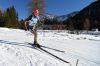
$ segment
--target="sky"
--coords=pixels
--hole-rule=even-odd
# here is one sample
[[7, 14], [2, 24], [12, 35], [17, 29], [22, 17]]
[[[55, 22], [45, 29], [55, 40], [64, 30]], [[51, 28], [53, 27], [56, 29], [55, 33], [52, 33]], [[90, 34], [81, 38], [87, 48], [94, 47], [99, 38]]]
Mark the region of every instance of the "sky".
[[[75, 11], [80, 11], [81, 10], [96, 0], [45, 0], [45, 9], [46, 13], [48, 13], [60, 16], [61, 15], [63, 15], [71, 13]], [[0, 9], [4, 10], [9, 7], [13, 5], [14, 5], [15, 8], [18, 13], [19, 17], [19, 19], [23, 19], [27, 18], [28, 14], [29, 16], [28, 3], [32, 0], [0, 0]]]

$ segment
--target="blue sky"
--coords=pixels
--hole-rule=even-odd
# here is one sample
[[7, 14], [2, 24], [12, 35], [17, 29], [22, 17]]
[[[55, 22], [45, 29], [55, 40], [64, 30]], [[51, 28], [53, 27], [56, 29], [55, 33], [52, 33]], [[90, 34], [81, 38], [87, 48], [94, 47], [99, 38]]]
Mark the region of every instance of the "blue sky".
[[[45, 11], [48, 13], [56, 15], [63, 15], [68, 14], [75, 11], [79, 11], [94, 1], [96, 0], [45, 0]], [[17, 11], [19, 15], [19, 19], [24, 19], [29, 15], [28, 4], [31, 0], [0, 0], [0, 8], [3, 10], [7, 9], [6, 8], [11, 6], [14, 5], [14, 6]]]

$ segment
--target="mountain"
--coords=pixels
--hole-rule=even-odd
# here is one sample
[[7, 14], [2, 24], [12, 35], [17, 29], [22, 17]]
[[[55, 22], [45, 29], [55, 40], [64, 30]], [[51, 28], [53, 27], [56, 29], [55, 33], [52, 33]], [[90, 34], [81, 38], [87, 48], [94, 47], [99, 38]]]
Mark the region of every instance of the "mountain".
[[71, 17], [75, 16], [78, 12], [79, 11], [74, 11], [76, 12], [73, 12], [69, 14], [59, 16], [51, 14], [45, 13], [47, 14], [43, 15], [46, 19], [52, 19], [50, 20], [55, 19], [56, 19], [60, 22], [61, 22], [69, 18], [70, 17]]
[[44, 19], [50, 19], [51, 20], [55, 18], [57, 16], [52, 14], [46, 13], [45, 14], [41, 14], [40, 17], [42, 19], [46, 18]]
[[73, 17], [75, 18], [73, 19], [77, 19], [76, 20], [88, 18], [94, 21], [95, 20], [100, 21], [100, 1], [96, 1], [90, 4], [90, 5], [86, 7]]
[[54, 18], [56, 19], [60, 22], [61, 22], [69, 18], [70, 17], [71, 17], [75, 16], [78, 12], [79, 11], [74, 11], [76, 12], [73, 12], [69, 14], [65, 15], [57, 16]]
[[64, 21], [64, 20], [68, 19], [68, 16], [66, 15], [62, 15], [60, 16], [56, 16], [56, 19], [60, 22]]
[[52, 14], [46, 13], [43, 15], [41, 16], [47, 19], [53, 19], [57, 16]]
[[80, 11], [79, 10], [79, 14], [78, 12], [75, 16], [72, 17], [70, 21], [72, 22], [73, 20], [74, 24], [74, 27], [75, 25], [76, 29], [86, 29], [84, 30], [90, 29], [88, 30], [95, 29], [99, 29], [100, 31], [100, 1], [96, 1], [92, 3], [91, 4], [84, 8]]

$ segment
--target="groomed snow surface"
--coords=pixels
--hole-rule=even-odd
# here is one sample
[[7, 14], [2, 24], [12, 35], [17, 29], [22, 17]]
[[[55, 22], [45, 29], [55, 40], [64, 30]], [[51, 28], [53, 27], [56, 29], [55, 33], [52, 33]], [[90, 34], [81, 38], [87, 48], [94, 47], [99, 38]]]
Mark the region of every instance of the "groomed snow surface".
[[[61, 50], [66, 52], [64, 53], [58, 52], [54, 50], [46, 48], [44, 48], [44, 49], [61, 58], [69, 62], [70, 62], [70, 64], [68, 64], [59, 60], [48, 54], [40, 50], [37, 50], [31, 47], [28, 43], [33, 43], [33, 38], [32, 34], [28, 31], [26, 31], [18, 29], [2, 28], [1, 26], [0, 31], [0, 66], [70, 66], [71, 63], [71, 65], [72, 66], [100, 66], [100, 35], [96, 35], [80, 34], [79, 35], [75, 34], [69, 34], [68, 31], [60, 31], [48, 30], [42, 31], [44, 30], [38, 30], [38, 43], [42, 45], [47, 47], [56, 49]], [[78, 63], [77, 61], [78, 59]]]

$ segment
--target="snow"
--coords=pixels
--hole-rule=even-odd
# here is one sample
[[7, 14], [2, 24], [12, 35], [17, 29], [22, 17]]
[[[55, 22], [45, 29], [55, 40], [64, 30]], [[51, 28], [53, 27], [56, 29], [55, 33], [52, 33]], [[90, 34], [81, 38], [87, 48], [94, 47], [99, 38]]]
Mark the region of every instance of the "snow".
[[57, 59], [46, 53], [42, 51], [31, 48], [31, 46], [27, 44], [28, 42], [33, 43], [33, 38], [32, 34], [28, 31], [26, 31], [18, 29], [4, 28], [0, 27], [0, 66], [70, 66], [71, 63], [72, 66], [76, 66], [76, 63], [78, 59], [79, 61], [77, 66], [100, 66], [100, 35], [96, 35], [80, 34], [79, 35], [75, 34], [69, 34], [68, 31], [60, 31], [48, 30], [42, 31], [44, 30], [38, 30], [38, 43], [39, 43], [44, 46], [60, 50], [65, 51], [65, 53], [58, 52], [50, 49], [44, 48], [44, 49], [61, 58], [69, 62], [70, 62], [70, 64], [65, 63]]

